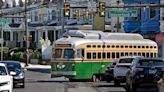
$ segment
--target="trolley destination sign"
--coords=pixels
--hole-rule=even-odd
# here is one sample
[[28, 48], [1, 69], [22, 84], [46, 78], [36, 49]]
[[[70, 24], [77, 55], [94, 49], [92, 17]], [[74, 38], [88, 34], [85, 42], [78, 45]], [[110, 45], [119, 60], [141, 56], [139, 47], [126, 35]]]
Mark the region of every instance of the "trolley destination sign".
[[110, 10], [110, 16], [113, 17], [137, 17], [138, 13], [137, 10]]

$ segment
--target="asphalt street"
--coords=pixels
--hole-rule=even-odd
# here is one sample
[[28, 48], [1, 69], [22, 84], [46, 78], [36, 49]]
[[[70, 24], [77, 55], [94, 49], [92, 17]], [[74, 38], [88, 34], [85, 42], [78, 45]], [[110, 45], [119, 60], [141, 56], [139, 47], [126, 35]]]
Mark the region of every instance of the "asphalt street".
[[[125, 84], [121, 84], [121, 86], [117, 87], [114, 86], [113, 83], [108, 83], [104, 81], [96, 83], [90, 82], [68, 82], [70, 81], [66, 78], [62, 77], [54, 78], [50, 78], [50, 73], [48, 69], [28, 69], [25, 73], [26, 78], [25, 83], [25, 88], [15, 88], [14, 87], [13, 92], [126, 92], [125, 88]], [[138, 89], [138, 92], [155, 92], [155, 89], [153, 88], [142, 88]]]

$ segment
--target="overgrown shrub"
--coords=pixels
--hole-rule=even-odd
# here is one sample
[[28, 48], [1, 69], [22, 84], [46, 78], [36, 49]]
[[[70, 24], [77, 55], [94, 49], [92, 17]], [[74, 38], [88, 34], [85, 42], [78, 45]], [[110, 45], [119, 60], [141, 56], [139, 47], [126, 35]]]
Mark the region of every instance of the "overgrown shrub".
[[35, 51], [31, 54], [31, 58], [36, 59], [41, 59], [41, 52], [37, 51]]
[[20, 60], [20, 57], [22, 52], [17, 52], [13, 54], [12, 59], [13, 60]]
[[[8, 60], [8, 54], [9, 48], [7, 47], [3, 47], [3, 60]], [[2, 50], [0, 46], [0, 58], [1, 56], [1, 50]]]

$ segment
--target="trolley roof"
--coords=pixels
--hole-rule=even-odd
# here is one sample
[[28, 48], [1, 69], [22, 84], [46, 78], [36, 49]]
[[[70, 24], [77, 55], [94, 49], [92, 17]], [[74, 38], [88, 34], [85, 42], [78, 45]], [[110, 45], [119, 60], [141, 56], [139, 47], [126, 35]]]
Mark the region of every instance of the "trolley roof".
[[123, 40], [119, 39], [121, 40], [115, 39], [88, 39], [73, 37], [67, 37], [69, 38], [64, 37], [62, 38], [61, 38], [56, 41], [55, 40], [55, 44], [71, 44], [76, 47], [76, 46], [84, 44], [90, 44], [88, 45], [95, 44], [138, 44], [142, 45], [140, 44], [145, 45], [156, 45], [154, 46], [158, 45], [153, 41], [147, 39], [137, 40], [133, 41], [135, 40]]
[[72, 37], [75, 37], [89, 39], [108, 39], [123, 40], [140, 40], [144, 38], [139, 34], [125, 33], [111, 33], [99, 31], [87, 30], [70, 30], [66, 32], [65, 32], [63, 36], [68, 36], [68, 35]]
[[71, 44], [76, 47], [76, 46], [84, 44], [132, 44], [153, 45], [158, 45], [155, 42], [148, 39], [144, 39], [140, 34], [124, 33], [107, 33], [100, 31], [95, 31], [89, 30], [91, 31], [85, 30], [71, 30], [69, 31], [65, 33], [64, 33], [63, 37], [59, 39], [56, 42], [55, 40], [55, 44]]

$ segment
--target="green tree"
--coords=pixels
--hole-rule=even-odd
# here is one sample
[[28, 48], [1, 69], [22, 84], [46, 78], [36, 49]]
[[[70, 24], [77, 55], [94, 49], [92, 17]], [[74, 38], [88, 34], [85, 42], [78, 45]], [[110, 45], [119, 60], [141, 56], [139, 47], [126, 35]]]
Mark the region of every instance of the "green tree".
[[17, 1], [13, 0], [12, 7], [16, 7], [16, 2]]
[[18, 1], [20, 7], [23, 7], [24, 5], [23, 1], [21, 0]]
[[4, 3], [3, 0], [0, 0], [0, 7], [1, 9]]
[[34, 0], [28, 0], [27, 4], [29, 5], [33, 4]]

